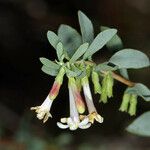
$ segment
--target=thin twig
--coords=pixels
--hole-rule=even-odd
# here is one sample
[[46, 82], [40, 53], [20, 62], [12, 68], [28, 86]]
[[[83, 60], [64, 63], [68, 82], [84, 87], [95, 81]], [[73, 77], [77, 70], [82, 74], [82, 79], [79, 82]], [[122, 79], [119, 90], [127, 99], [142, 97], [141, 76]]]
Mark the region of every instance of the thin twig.
[[[133, 87], [136, 83], [133, 82], [127, 79], [126, 79], [123, 77], [119, 75], [112, 71], [112, 74], [113, 78], [122, 83], [130, 87]], [[95, 65], [95, 63], [91, 61], [85, 61], [85, 64], [89, 65], [93, 65], [91, 64]], [[107, 71], [100, 71], [102, 72], [100, 73], [107, 74]], [[79, 63], [79, 62], [78, 61], [78, 63]]]
[[[118, 81], [130, 87], [132, 87], [136, 84], [135, 83], [127, 79], [126, 79], [123, 77], [119, 75], [114, 72], [112, 72], [112, 77]], [[106, 74], [108, 72], [102, 71], [103, 74]]]

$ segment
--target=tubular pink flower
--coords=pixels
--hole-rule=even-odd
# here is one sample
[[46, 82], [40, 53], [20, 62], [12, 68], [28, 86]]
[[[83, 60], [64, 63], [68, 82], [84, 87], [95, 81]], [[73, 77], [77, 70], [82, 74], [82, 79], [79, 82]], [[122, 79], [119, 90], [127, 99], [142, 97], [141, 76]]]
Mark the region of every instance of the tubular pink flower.
[[85, 105], [79, 90], [76, 85], [75, 79], [73, 78], [69, 79], [72, 80], [71, 83], [72, 81], [71, 86], [73, 93], [76, 105], [78, 112], [81, 114], [85, 112]]
[[85, 105], [79, 91], [78, 90], [74, 92], [75, 100], [76, 106], [79, 113], [82, 114], [85, 112]]
[[80, 120], [78, 112], [75, 101], [75, 98], [73, 92], [74, 92], [70, 84], [69, 85], [69, 94], [70, 110], [70, 117], [66, 118], [61, 118], [60, 122], [57, 122], [57, 126], [62, 129], [70, 128], [68, 129], [72, 130], [76, 130], [77, 128], [86, 129], [90, 127], [91, 126], [91, 122], [90, 124], [89, 121], [88, 117], [85, 117], [80, 123]]
[[54, 100], [57, 96], [58, 94], [63, 81], [63, 79], [65, 72], [64, 68], [62, 67], [59, 72], [55, 79], [55, 80], [49, 94], [50, 95], [50, 99]]
[[[94, 120], [98, 121], [100, 123], [104, 122], [103, 121], [103, 117], [102, 117], [98, 114], [93, 102], [93, 100], [90, 88], [88, 78], [86, 75], [82, 80], [83, 91], [84, 93], [85, 99], [88, 109], [89, 113], [88, 118], [89, 118], [89, 122], [94, 123]], [[83, 119], [84, 117], [85, 116], [81, 115], [80, 119]]]
[[50, 91], [49, 95], [52, 100], [54, 100], [57, 96], [59, 92], [61, 85], [59, 82], [55, 81], [53, 84], [52, 89]]
[[37, 118], [41, 120], [43, 119], [43, 123], [44, 123], [49, 119], [47, 118], [52, 117], [50, 113], [50, 111], [52, 104], [54, 100], [58, 94], [63, 81], [63, 79], [65, 72], [64, 68], [62, 67], [59, 72], [55, 79], [54, 83], [53, 84], [52, 89], [51, 89], [49, 94], [45, 100], [42, 104], [41, 106], [31, 107], [31, 110], [35, 110], [35, 111], [37, 114]]

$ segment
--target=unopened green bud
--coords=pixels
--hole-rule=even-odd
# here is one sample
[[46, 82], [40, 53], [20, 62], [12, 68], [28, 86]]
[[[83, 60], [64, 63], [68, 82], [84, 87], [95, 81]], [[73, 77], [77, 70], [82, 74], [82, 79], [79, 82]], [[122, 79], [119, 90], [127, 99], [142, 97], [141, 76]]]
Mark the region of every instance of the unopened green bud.
[[108, 73], [106, 76], [106, 78], [107, 82], [106, 80], [107, 88], [107, 95], [109, 98], [113, 96], [113, 87], [114, 81], [112, 77], [111, 73]]
[[97, 72], [96, 71], [92, 71], [92, 80], [94, 87], [94, 93], [97, 94], [97, 93], [101, 94], [101, 87], [99, 79], [99, 76]]
[[128, 112], [131, 116], [136, 115], [137, 99], [137, 95], [133, 94], [132, 94], [130, 99], [130, 103], [129, 110]]
[[127, 93], [124, 93], [121, 105], [119, 109], [119, 110], [123, 112], [127, 112], [130, 99], [131, 95]]
[[107, 86], [106, 81], [107, 83], [106, 77], [107, 76], [105, 76], [102, 82], [102, 87], [101, 91], [100, 102], [107, 103]]

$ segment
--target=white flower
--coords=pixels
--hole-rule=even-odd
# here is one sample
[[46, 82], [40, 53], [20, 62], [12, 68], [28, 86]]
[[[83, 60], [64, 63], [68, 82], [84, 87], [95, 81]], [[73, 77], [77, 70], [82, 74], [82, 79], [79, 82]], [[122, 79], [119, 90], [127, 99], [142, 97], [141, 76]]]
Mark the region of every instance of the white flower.
[[75, 98], [74, 97], [72, 88], [69, 85], [69, 92], [70, 108], [70, 117], [66, 118], [61, 118], [60, 122], [57, 122], [57, 126], [62, 129], [66, 129], [69, 128], [71, 130], [76, 130], [78, 128], [82, 129], [86, 129], [90, 127], [91, 126], [91, 122], [90, 124], [89, 121], [88, 117], [85, 117], [80, 123], [80, 119], [79, 116], [75, 102]]
[[[87, 77], [84, 77], [82, 81], [83, 90], [84, 94], [88, 109], [89, 113], [89, 115], [87, 117], [89, 118], [89, 122], [94, 123], [94, 119], [95, 120], [100, 123], [104, 122], [103, 121], [103, 117], [102, 117], [98, 114], [96, 109], [94, 105], [92, 96], [89, 84], [88, 79]], [[82, 115], [81, 114], [80, 119], [84, 119], [86, 117]]]
[[50, 109], [52, 105], [53, 99], [52, 101], [49, 97], [49, 95], [48, 95], [44, 102], [43, 102], [41, 106], [31, 107], [31, 110], [35, 110], [36, 114], [37, 112], [37, 117], [40, 121], [41, 120], [43, 119], [43, 123], [44, 123], [49, 119], [47, 118], [52, 117], [50, 113]]

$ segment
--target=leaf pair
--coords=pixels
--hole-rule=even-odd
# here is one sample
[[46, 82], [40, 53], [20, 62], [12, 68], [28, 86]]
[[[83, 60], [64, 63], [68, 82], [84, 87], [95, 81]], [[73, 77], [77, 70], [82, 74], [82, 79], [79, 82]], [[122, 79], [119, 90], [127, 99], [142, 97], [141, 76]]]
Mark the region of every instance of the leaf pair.
[[54, 48], [55, 49], [56, 49], [57, 56], [60, 62], [61, 60], [62, 62], [62, 58], [63, 52], [64, 50], [63, 45], [60, 41], [60, 39], [54, 32], [50, 31], [49, 32], [48, 30], [47, 35], [48, 40], [50, 43]]
[[52, 76], [56, 76], [58, 74], [60, 67], [61, 66], [52, 61], [46, 58], [41, 57], [40, 60], [43, 65], [41, 69], [43, 72], [47, 74]]
[[103, 31], [96, 36], [94, 40], [94, 32], [93, 25], [89, 18], [83, 13], [80, 11], [78, 11], [78, 15], [79, 21], [82, 37], [82, 41], [84, 42], [88, 42], [90, 45], [86, 52], [85, 53], [83, 57], [83, 59], [86, 59], [90, 57], [99, 50], [105, 45], [106, 45], [106, 43], [112, 39], [112, 38], [117, 32], [117, 30], [115, 29], [108, 29], [105, 31]]

